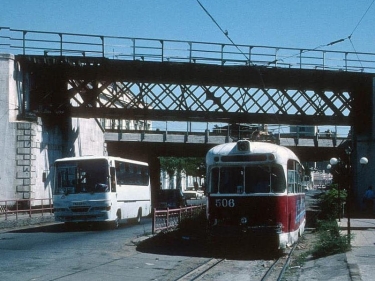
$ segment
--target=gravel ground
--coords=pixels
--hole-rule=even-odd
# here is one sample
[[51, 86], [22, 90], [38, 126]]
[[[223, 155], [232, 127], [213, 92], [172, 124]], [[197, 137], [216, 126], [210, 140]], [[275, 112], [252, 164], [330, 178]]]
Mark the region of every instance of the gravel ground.
[[309, 253], [313, 248], [316, 243], [317, 237], [316, 232], [309, 230], [305, 230], [305, 232], [299, 241], [290, 259], [290, 262], [285, 274], [283, 280], [293, 281], [298, 280], [302, 273], [304, 263], [313, 258]]

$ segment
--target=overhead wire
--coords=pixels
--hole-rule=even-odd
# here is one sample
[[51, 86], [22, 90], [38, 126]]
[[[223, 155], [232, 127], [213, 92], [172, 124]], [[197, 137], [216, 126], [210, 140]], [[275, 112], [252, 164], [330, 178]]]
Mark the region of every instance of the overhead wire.
[[[349, 36], [333, 41], [327, 44], [318, 46], [311, 50], [304, 50], [303, 53], [316, 50], [321, 48], [330, 46], [349, 40], [352, 46], [354, 51], [356, 54], [358, 59], [362, 67], [362, 64], [358, 56], [358, 52], [357, 52], [351, 39], [354, 33], [357, 29], [367, 14], [368, 12], [375, 2], [375, 0], [373, 0], [368, 7], [352, 31]], [[294, 57], [292, 56], [288, 56], [290, 57], [285, 57], [288, 58]], [[296, 54], [295, 56], [299, 55], [300, 54]]]
[[203, 5], [199, 0], [196, 0], [197, 2], [214, 23], [227, 38], [236, 48], [247, 60], [250, 64], [250, 61], [246, 54], [242, 51], [234, 41], [230, 38], [229, 33], [227, 30], [223, 30], [223, 29], [209, 12]]
[[[309, 51], [314, 51], [321, 48], [330, 46], [349, 40], [357, 56], [358, 60], [362, 67], [362, 64], [359, 57], [357, 52], [351, 39], [354, 33], [357, 29], [367, 14], [368, 12], [375, 2], [375, 0], [373, 0], [368, 7], [352, 31], [349, 36], [336, 40], [324, 45], [320, 45], [316, 47], [313, 49], [307, 50], [303, 50], [302, 53], [311, 52]], [[215, 19], [203, 5], [199, 0], [196, 0], [197, 2], [203, 10], [209, 17], [213, 22], [226, 37], [248, 61], [250, 65], [252, 63], [251, 62], [247, 55], [244, 53], [242, 51], [238, 46], [230, 37], [228, 31], [223, 29]], [[284, 59], [289, 58], [297, 56], [302, 54], [297, 54], [286, 57], [282, 58]], [[273, 61], [268, 63], [268, 65], [275, 63], [279, 60], [277, 59]], [[265, 87], [263, 79], [261, 78], [262, 80], [264, 90], [266, 88]]]
[[[199, 0], [196, 0], [197, 2], [203, 10], [210, 18], [213, 22], [219, 29], [236, 48], [246, 59], [249, 63], [250, 66], [252, 64], [248, 56], [244, 53], [242, 51], [238, 46], [230, 37], [228, 31], [223, 29], [210, 13], [203, 5]], [[266, 87], [262, 76], [258, 69], [257, 70], [258, 72], [260, 77], [263, 89], [265, 92]], [[277, 119], [277, 114], [276, 117]], [[273, 109], [274, 111], [274, 108]]]
[[375, 0], [373, 0], [363, 15], [355, 27], [351, 33], [348, 38], [350, 39], [353, 34], [356, 30], [366, 15], [372, 6], [374, 4]]

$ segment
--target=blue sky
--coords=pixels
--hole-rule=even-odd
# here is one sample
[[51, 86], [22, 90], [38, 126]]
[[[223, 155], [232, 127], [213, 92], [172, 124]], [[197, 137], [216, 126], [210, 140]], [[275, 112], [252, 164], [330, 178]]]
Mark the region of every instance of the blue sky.
[[[1, 0], [0, 25], [16, 29], [24, 29], [119, 36], [200, 41], [229, 43], [228, 40], [195, 0], [100, 0]], [[333, 50], [354, 51], [353, 46], [357, 52], [375, 52], [375, 5], [371, 5], [375, 0], [318, 0], [312, 1], [290, 0], [279, 1], [199, 0], [223, 29], [228, 30], [230, 38], [237, 44], [313, 48], [347, 37], [352, 34], [351, 41], [346, 40], [325, 49]]]
[[[13, 29], [20, 29], [115, 36], [223, 43], [231, 43], [202, 8], [196, 0], [76, 0], [1, 0], [0, 19], [0, 26], [9, 27]], [[277, 1], [199, 0], [223, 30], [227, 30], [230, 38], [237, 44], [299, 48], [306, 48], [313, 49], [321, 45], [323, 49], [356, 52], [364, 52], [375, 53], [375, 0], [316, 0], [312, 1], [290, 0]], [[326, 44], [341, 39], [345, 41], [330, 46]], [[351, 35], [351, 40], [346, 39]]]

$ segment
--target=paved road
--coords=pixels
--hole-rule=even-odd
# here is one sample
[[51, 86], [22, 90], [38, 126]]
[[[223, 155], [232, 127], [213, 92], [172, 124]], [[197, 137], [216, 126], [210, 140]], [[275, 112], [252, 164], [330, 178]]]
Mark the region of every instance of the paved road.
[[93, 281], [100, 280], [130, 280], [134, 281], [141, 280], [175, 280], [189, 266], [194, 266], [207, 260], [206, 258], [194, 258], [187, 256], [161, 255], [138, 252], [133, 242], [135, 237], [139, 237], [151, 233], [151, 219], [146, 219], [139, 225], [124, 225], [116, 230], [86, 229], [82, 230], [68, 231], [61, 224], [0, 233], [0, 264], [1, 280], [23, 281], [28, 280], [44, 281], [49, 280], [60, 280], [65, 281], [78, 280], [82, 281], [87, 280]]

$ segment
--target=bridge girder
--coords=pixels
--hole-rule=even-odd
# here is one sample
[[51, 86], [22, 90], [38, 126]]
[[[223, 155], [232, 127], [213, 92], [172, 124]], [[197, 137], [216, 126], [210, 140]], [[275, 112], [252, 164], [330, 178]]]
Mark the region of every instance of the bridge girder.
[[[124, 157], [139, 159], [146, 161], [153, 157], [200, 157], [204, 158], [209, 149], [217, 144], [200, 144], [178, 143], [168, 143], [134, 142], [129, 142], [109, 141], [107, 144], [107, 148], [110, 155], [116, 155]], [[287, 146], [299, 156], [301, 162], [322, 162], [333, 157], [338, 157], [338, 155], [345, 155], [344, 149], [340, 147], [315, 147]]]
[[30, 112], [37, 115], [54, 114], [68, 115], [74, 117], [120, 119], [160, 120], [211, 122], [279, 124], [302, 125], [355, 125], [355, 119], [368, 115], [370, 109], [372, 74], [318, 70], [289, 69], [248, 66], [230, 66], [182, 63], [111, 60], [102, 58], [26, 56], [17, 56], [17, 60], [20, 64], [29, 88], [30, 103], [27, 107]]

